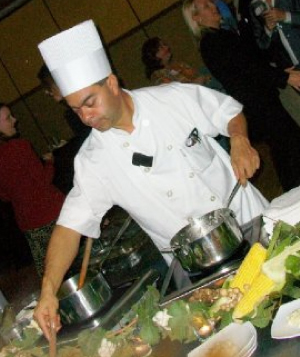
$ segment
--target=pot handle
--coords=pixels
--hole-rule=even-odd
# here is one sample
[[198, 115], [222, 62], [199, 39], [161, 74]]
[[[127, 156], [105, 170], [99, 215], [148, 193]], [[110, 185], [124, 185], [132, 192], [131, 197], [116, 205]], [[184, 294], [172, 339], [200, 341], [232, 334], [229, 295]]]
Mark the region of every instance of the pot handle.
[[171, 247], [167, 247], [160, 249], [161, 254], [162, 253], [172, 253], [177, 250], [181, 248], [178, 246], [169, 246]]
[[224, 208], [220, 211], [222, 211], [221, 216], [221, 217], [226, 218], [224, 217], [229, 217], [236, 218], [236, 215], [234, 211], [228, 208]]

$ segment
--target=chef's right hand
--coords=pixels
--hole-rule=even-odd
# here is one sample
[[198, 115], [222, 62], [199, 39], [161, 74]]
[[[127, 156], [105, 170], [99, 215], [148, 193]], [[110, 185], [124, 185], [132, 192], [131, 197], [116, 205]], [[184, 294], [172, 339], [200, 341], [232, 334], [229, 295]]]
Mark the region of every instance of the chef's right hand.
[[60, 317], [57, 312], [59, 304], [58, 305], [58, 300], [55, 295], [49, 293], [41, 295], [40, 299], [34, 311], [34, 318], [37, 322], [42, 330], [46, 338], [50, 341], [51, 331], [51, 326], [55, 328], [57, 332], [61, 328]]

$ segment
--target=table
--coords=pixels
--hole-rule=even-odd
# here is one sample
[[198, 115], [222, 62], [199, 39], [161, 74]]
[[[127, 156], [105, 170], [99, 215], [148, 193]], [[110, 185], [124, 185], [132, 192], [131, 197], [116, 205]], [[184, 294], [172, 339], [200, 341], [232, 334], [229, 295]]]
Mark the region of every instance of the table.
[[[257, 329], [258, 337], [258, 345], [257, 349], [252, 356], [255, 357], [300, 357], [300, 342], [298, 338], [287, 339], [283, 340], [276, 340], [271, 338], [270, 330], [270, 326], [263, 329]], [[151, 357], [185, 357], [191, 350], [199, 345], [198, 341], [187, 344], [182, 344], [177, 341], [171, 341], [168, 339], [163, 339], [158, 345], [153, 347]], [[244, 233], [246, 233], [247, 239], [251, 244], [261, 238], [260, 231], [260, 217], [257, 217], [250, 225], [243, 227]]]

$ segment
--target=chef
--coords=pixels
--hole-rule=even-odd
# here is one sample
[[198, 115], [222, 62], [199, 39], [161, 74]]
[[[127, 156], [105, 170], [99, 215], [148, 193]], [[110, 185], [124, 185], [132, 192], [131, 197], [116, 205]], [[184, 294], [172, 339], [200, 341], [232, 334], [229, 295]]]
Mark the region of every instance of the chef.
[[[83, 123], [93, 128], [75, 159], [75, 171], [74, 186], [66, 199], [52, 236], [48, 250], [40, 300], [34, 316], [49, 339], [49, 325], [53, 322], [58, 330], [60, 323], [57, 315], [58, 303], [56, 295], [66, 271], [77, 253], [81, 235], [98, 238], [100, 234], [100, 223], [106, 211], [116, 204], [124, 208], [152, 239], [158, 248], [169, 246], [170, 239], [183, 227], [188, 224], [190, 217], [199, 217], [212, 210], [224, 207], [230, 192], [238, 179], [243, 186], [233, 200], [231, 206], [241, 224], [260, 214], [268, 203], [262, 195], [247, 181], [259, 167], [259, 156], [248, 140], [246, 124], [241, 105], [232, 98], [199, 85], [177, 83], [129, 91], [119, 87], [117, 77], [113, 74], [94, 23], [89, 20], [39, 43], [39, 49], [50, 71], [67, 103], [78, 115]], [[219, 134], [230, 136], [231, 158], [213, 138]]]

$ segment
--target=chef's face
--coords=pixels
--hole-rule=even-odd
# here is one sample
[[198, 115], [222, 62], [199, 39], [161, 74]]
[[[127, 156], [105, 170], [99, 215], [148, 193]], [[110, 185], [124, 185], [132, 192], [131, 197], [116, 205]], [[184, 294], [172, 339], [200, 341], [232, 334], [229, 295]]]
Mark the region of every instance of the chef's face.
[[13, 117], [9, 108], [5, 106], [2, 106], [0, 110], [0, 132], [3, 136], [8, 138], [12, 137], [17, 134], [16, 124], [17, 120]]
[[104, 82], [92, 85], [69, 95], [65, 99], [69, 105], [80, 118], [83, 123], [102, 132], [108, 130], [113, 127], [117, 128], [119, 126], [122, 115], [120, 90], [117, 79], [112, 73]]
[[194, 3], [197, 10], [197, 13], [193, 16], [193, 20], [197, 22], [198, 24], [203, 26], [208, 27], [218, 28], [220, 24], [221, 18], [220, 14], [216, 6], [212, 0], [194, 0]]

